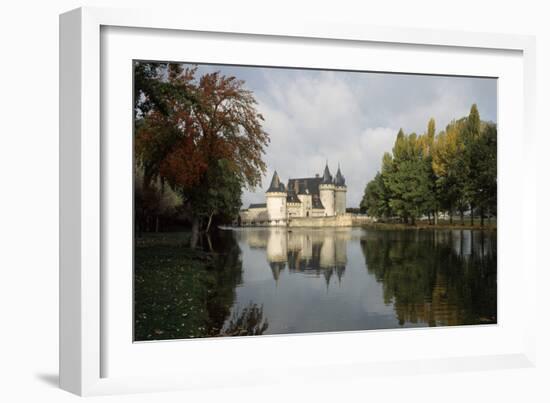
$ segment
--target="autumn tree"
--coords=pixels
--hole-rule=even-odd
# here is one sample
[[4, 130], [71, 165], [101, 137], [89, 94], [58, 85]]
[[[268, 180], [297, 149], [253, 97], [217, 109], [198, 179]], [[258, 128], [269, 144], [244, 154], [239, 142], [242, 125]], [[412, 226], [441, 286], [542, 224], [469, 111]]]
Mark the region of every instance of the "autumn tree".
[[452, 122], [436, 136], [435, 120], [430, 119], [425, 133], [419, 136], [413, 133], [408, 135], [400, 128], [391, 153], [384, 153], [381, 170], [366, 187], [361, 207], [371, 215], [378, 217], [385, 217], [389, 214], [400, 218], [405, 222], [414, 223], [416, 218], [427, 214], [429, 222], [436, 222], [439, 211], [448, 211], [451, 221], [455, 210], [460, 213], [462, 225], [464, 221], [464, 212], [469, 208], [473, 225], [474, 213], [479, 212], [483, 226], [485, 213], [496, 214], [497, 192], [497, 130], [494, 124], [481, 121], [476, 105], [474, 103], [468, 116]]
[[467, 204], [463, 189], [465, 178], [463, 164], [462, 160], [464, 147], [460, 137], [460, 126], [453, 122], [447, 126], [446, 131], [440, 133], [436, 138], [434, 143], [432, 163], [432, 168], [436, 177], [436, 196], [442, 208], [449, 212], [451, 223], [454, 212], [459, 211], [462, 217]]
[[[141, 88], [136, 88], [137, 97], [136, 102], [136, 135], [135, 146], [137, 163], [144, 171], [144, 183], [157, 178], [167, 183], [181, 195], [185, 206], [191, 215], [192, 227], [192, 247], [196, 244], [199, 232], [212, 220], [204, 220], [204, 206], [199, 201], [211, 188], [227, 184], [230, 195], [235, 196], [236, 182], [241, 187], [253, 188], [261, 183], [261, 178], [266, 168], [262, 158], [270, 138], [262, 127], [263, 117], [257, 110], [257, 103], [252, 92], [246, 89], [242, 80], [222, 75], [218, 72], [205, 74], [197, 78], [197, 68], [185, 68], [178, 64], [165, 64], [152, 71], [147, 70], [136, 84], [143, 83]], [[228, 206], [225, 198], [223, 213], [236, 210]], [[227, 176], [226, 180], [215, 175]], [[224, 169], [219, 169], [221, 160]]]
[[435, 201], [433, 197], [431, 167], [428, 157], [428, 144], [426, 136], [418, 136], [414, 133], [407, 135], [401, 129], [397, 136], [392, 152], [391, 163], [386, 155], [382, 166], [386, 166], [382, 173], [385, 186], [389, 189], [390, 193], [389, 205], [392, 211], [402, 218], [405, 222], [414, 224], [417, 217], [434, 210]]

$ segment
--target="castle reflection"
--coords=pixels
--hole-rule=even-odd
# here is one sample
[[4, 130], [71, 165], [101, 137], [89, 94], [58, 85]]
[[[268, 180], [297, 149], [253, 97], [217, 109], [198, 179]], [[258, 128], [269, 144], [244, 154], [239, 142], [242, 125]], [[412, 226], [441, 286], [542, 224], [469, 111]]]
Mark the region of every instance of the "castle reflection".
[[335, 229], [303, 230], [297, 229], [289, 230], [285, 228], [267, 228], [244, 231], [239, 233], [240, 240], [245, 242], [252, 248], [264, 249], [274, 280], [278, 282], [280, 275], [285, 269], [293, 273], [300, 273], [319, 277], [323, 276], [328, 288], [333, 277], [341, 283], [347, 264], [347, 243], [351, 238], [351, 232], [346, 229]]

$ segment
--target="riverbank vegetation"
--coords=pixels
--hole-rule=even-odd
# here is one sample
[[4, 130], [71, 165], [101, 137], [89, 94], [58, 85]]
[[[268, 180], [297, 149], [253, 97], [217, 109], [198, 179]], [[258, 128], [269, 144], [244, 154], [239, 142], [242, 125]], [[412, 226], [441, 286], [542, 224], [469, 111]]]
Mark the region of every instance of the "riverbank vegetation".
[[494, 123], [481, 121], [477, 107], [474, 103], [468, 116], [452, 122], [436, 136], [436, 127], [433, 118], [429, 121], [426, 133], [419, 135], [415, 133], [406, 134], [402, 129], [399, 130], [391, 153], [385, 153], [382, 159], [381, 169], [366, 186], [361, 204], [361, 210], [383, 222], [387, 221], [415, 225], [419, 219], [424, 219], [431, 225], [437, 225], [439, 219], [442, 215], [448, 218], [450, 227], [455, 224], [454, 217], [458, 215], [461, 225], [464, 225], [466, 215], [471, 226], [475, 226], [476, 217], [481, 227], [485, 226], [486, 217], [496, 217], [497, 209], [497, 129]]
[[173, 232], [169, 233], [150, 233], [136, 239], [134, 278], [134, 309], [135, 321], [134, 336], [137, 341], [225, 336], [260, 335], [268, 329], [268, 322], [263, 316], [263, 307], [253, 304], [231, 310], [235, 300], [235, 288], [242, 283], [242, 265], [239, 246], [230, 234], [218, 233], [209, 240], [210, 251], [206, 252], [201, 249], [192, 249], [186, 246], [191, 236], [189, 232], [184, 233]]
[[414, 225], [401, 222], [397, 220], [392, 222], [384, 221], [373, 221], [362, 225], [362, 227], [384, 230], [398, 230], [403, 229], [407, 230], [413, 228], [420, 230], [447, 229], [455, 229], [459, 230], [462, 229], [485, 230], [487, 231], [496, 230], [497, 226], [496, 220], [491, 218], [484, 221], [483, 226], [479, 218], [475, 218], [472, 224], [469, 220], [463, 224], [460, 221], [460, 217], [455, 217], [452, 223], [450, 219], [438, 219], [436, 223], [427, 219], [425, 220], [416, 220]]
[[244, 187], [253, 188], [260, 184], [266, 166], [262, 158], [270, 138], [262, 128], [263, 117], [256, 109], [257, 103], [251, 91], [246, 89], [243, 81], [222, 75], [218, 72], [201, 74], [197, 73], [198, 68], [175, 63], [135, 62], [134, 66], [135, 206], [135, 226], [138, 237], [144, 232], [158, 232], [177, 222], [190, 223], [192, 230], [190, 241], [192, 247], [196, 246], [201, 232], [208, 232], [214, 221], [223, 222], [232, 221], [241, 207], [241, 194]]

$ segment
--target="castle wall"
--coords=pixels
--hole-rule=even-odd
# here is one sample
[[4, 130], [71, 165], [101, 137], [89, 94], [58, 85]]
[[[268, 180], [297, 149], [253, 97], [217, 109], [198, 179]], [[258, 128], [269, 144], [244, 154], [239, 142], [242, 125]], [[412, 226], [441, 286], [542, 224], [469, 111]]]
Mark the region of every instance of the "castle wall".
[[309, 194], [299, 194], [298, 197], [301, 202], [302, 213], [301, 216], [304, 217], [308, 216], [308, 211], [309, 213], [312, 208], [312, 196]]
[[298, 203], [287, 203], [287, 209], [288, 217], [291, 218], [296, 217], [300, 217], [304, 216], [303, 211], [302, 205]]
[[286, 200], [286, 193], [273, 192], [266, 195], [266, 201], [267, 207], [268, 219], [272, 225], [281, 224], [285, 222], [287, 217]]
[[320, 198], [323, 205], [325, 209], [326, 216], [335, 216], [335, 210], [334, 185], [320, 185], [319, 188]]
[[335, 213], [338, 214], [345, 214], [346, 210], [346, 188], [342, 187], [336, 187], [335, 192]]
[[309, 211], [309, 217], [325, 217], [325, 210], [323, 209], [313, 209]]
[[351, 214], [346, 214], [342, 215], [328, 217], [309, 217], [295, 218], [289, 221], [289, 227], [306, 227], [310, 228], [331, 227], [345, 227], [352, 226], [353, 222]]
[[240, 213], [241, 221], [242, 225], [247, 225], [251, 223], [255, 223], [257, 224], [269, 221], [268, 220], [268, 212], [266, 208], [251, 208]]

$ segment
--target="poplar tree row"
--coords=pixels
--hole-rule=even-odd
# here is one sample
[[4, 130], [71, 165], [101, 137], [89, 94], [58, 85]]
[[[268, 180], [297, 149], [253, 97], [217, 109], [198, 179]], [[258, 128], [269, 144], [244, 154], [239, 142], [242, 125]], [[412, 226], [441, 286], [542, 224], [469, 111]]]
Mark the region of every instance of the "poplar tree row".
[[497, 215], [497, 129], [494, 123], [481, 121], [477, 107], [474, 103], [468, 116], [451, 122], [445, 130], [436, 135], [435, 120], [430, 118], [426, 133], [419, 135], [415, 133], [407, 134], [400, 128], [391, 153], [387, 152], [383, 156], [381, 169], [372, 181], [367, 184], [360, 207], [363, 212], [383, 220], [395, 220], [414, 225], [418, 219], [425, 218], [431, 223], [436, 223], [443, 212], [448, 216], [452, 225], [454, 216], [458, 216], [463, 225], [465, 215], [469, 214], [471, 226], [476, 216], [480, 218], [480, 224], [484, 226], [484, 217]]

